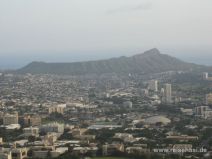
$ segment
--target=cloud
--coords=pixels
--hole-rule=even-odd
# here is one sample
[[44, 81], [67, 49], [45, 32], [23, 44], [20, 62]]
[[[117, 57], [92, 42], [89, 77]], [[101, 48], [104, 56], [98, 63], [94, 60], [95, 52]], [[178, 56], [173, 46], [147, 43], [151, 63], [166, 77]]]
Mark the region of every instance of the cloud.
[[152, 8], [152, 3], [148, 2], [149, 3], [145, 3], [134, 6], [123, 6], [119, 8], [112, 9], [107, 11], [107, 13], [112, 14], [127, 12], [131, 12], [143, 10], [148, 10]]

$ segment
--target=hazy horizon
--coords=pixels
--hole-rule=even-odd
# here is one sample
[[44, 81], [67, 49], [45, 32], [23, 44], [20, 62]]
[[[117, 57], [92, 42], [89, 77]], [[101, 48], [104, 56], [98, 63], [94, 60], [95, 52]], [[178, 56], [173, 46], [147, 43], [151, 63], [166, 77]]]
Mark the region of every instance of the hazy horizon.
[[152, 48], [158, 48], [162, 53], [171, 55], [186, 61], [201, 64], [211, 65], [212, 53], [212, 1], [210, 0], [151, 0], [127, 0], [123, 1], [119, 0], [91, 0], [87, 1], [79, 0], [76, 1], [72, 0], [44, 0], [32, 0], [28, 1], [21, 0], [17, 1], [0, 1], [0, 69], [4, 69], [19, 68], [33, 61], [60, 62], [68, 62], [92, 60], [123, 56], [128, 56], [140, 53]]
[[[0, 69], [17, 69], [23, 67], [28, 64], [34, 61], [47, 62], [79, 62], [84, 61], [97, 60], [113, 58], [123, 56], [127, 56], [127, 57], [138, 54], [142, 53], [145, 51], [150, 50], [148, 49], [140, 51], [134, 49], [134, 52], [127, 50], [113, 51], [109, 51], [101, 52], [101, 54], [98, 52], [89, 52], [79, 51], [71, 54], [63, 52], [64, 53], [57, 53], [56, 52], [54, 56], [51, 56], [52, 52], [45, 52], [45, 54], [36, 54], [36, 56], [30, 56], [26, 54], [23, 56], [10, 55], [14, 57], [12, 58], [9, 56], [0, 57], [0, 59], [3, 59], [1, 63], [0, 64]], [[177, 58], [186, 62], [188, 62], [205, 65], [212, 66], [211, 62], [212, 56], [211, 51], [205, 50], [204, 51], [204, 55], [203, 57], [201, 53], [200, 55], [201, 50], [195, 49], [178, 49], [180, 50], [174, 49], [159, 49], [159, 50], [162, 54], [166, 54]], [[182, 52], [185, 50], [186, 53]]]

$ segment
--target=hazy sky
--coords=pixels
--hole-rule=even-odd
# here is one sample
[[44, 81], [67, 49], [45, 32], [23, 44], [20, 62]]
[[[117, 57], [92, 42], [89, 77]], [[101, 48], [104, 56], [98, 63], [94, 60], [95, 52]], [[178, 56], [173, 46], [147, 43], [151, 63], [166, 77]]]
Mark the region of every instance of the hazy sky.
[[0, 68], [6, 68], [19, 67], [27, 63], [35, 60], [44, 61], [72, 61], [96, 59], [115, 56], [136, 54], [148, 49], [155, 47], [159, 48], [164, 53], [170, 54], [187, 59], [203, 56], [211, 57], [211, 62], [212, 60], [212, 32], [212, 0], [15, 0], [0, 0]]

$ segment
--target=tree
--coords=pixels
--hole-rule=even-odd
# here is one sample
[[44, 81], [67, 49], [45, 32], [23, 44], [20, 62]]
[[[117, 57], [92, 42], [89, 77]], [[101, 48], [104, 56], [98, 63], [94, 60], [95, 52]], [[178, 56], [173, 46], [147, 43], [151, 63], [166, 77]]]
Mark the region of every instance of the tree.
[[29, 136], [28, 139], [29, 142], [34, 142], [36, 139], [36, 137], [34, 136]]

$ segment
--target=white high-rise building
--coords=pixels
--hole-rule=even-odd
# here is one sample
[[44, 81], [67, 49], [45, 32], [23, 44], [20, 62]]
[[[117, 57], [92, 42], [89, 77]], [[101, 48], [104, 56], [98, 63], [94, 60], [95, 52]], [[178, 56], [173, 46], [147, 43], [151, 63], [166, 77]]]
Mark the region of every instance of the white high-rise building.
[[156, 80], [150, 80], [148, 84], [148, 88], [149, 90], [156, 91], [157, 93], [158, 89], [158, 81]]
[[171, 84], [165, 84], [165, 93], [164, 91], [165, 98], [165, 102], [168, 103], [172, 103], [172, 88]]
[[209, 78], [208, 73], [209, 72], [204, 72], [203, 74], [203, 78], [204, 80], [208, 80], [208, 76]]

